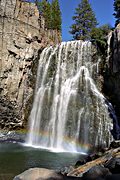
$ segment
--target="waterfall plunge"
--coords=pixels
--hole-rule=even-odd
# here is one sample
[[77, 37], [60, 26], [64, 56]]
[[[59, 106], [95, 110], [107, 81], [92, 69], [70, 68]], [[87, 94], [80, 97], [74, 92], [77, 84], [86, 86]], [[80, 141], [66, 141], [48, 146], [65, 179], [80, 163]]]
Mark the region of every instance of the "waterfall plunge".
[[104, 96], [100, 93], [93, 79], [96, 79], [96, 84], [98, 80], [97, 76], [100, 59], [96, 59], [96, 62], [93, 63], [92, 57], [91, 42], [75, 41], [71, 42], [64, 42], [59, 45], [55, 47], [51, 47], [45, 48], [41, 54], [39, 62], [36, 85], [35, 96], [32, 110], [30, 116], [30, 128], [27, 141], [28, 144], [34, 146], [40, 146], [45, 148], [49, 148], [58, 150], [63, 151], [83, 151], [81, 144], [86, 146], [88, 144], [92, 144], [93, 146], [104, 145], [108, 145], [111, 138], [110, 130], [112, 127], [112, 123], [110, 118], [108, 114], [108, 108], [105, 104], [105, 100]]

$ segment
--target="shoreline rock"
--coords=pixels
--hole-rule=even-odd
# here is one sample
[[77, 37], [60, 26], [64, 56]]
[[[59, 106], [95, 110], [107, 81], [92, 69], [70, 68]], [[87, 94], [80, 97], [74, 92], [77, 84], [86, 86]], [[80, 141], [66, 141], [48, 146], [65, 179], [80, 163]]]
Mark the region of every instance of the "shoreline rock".
[[8, 142], [9, 144], [9, 142], [24, 143], [25, 141], [26, 134], [24, 133], [22, 133], [14, 131], [3, 131], [5, 132], [0, 132], [0, 143]]
[[73, 177], [69, 177], [65, 176], [60, 173], [57, 172], [53, 170], [42, 168], [31, 168], [25, 171], [19, 175], [15, 176], [13, 180], [69, 180], [80, 179], [82, 178]]
[[[92, 157], [94, 158], [90, 160], [90, 158], [86, 158], [86, 162], [84, 164], [82, 161], [81, 166], [79, 163], [75, 163], [79, 166], [77, 167], [73, 167], [75, 168], [66, 175], [69, 176], [73, 176], [86, 178], [93, 179], [102, 178], [106, 179], [108, 175], [109, 176], [112, 176], [112, 174], [119, 174], [120, 172], [120, 141], [116, 141], [112, 142], [109, 149], [103, 153], [103, 156], [101, 153], [100, 157], [97, 157], [96, 154]], [[89, 155], [89, 157], [91, 156], [93, 155]], [[119, 177], [120, 179], [120, 174]]]

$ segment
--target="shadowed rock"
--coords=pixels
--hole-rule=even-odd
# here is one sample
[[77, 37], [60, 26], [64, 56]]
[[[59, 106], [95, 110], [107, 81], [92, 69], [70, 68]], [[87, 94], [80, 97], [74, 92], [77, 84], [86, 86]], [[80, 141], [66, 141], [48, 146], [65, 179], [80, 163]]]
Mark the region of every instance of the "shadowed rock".
[[110, 170], [100, 165], [98, 165], [93, 167], [90, 169], [90, 170], [83, 174], [83, 179], [92, 179], [96, 180], [98, 178], [104, 178], [108, 175], [111, 175], [110, 171], [108, 171]]

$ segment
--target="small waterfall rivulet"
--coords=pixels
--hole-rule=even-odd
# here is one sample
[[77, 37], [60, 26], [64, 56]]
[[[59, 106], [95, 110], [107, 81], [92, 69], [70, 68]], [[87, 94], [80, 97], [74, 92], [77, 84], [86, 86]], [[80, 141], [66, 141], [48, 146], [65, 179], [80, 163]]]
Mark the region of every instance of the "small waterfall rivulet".
[[40, 146], [45, 148], [49, 148], [58, 150], [63, 151], [80, 151], [87, 150], [88, 144], [92, 144], [94, 146], [105, 145], [105, 146], [109, 144], [111, 138], [110, 129], [112, 129], [112, 121], [110, 117], [109, 118], [108, 108], [105, 102], [105, 98], [100, 92], [97, 87], [98, 82], [98, 78], [100, 58], [94, 59], [93, 61], [92, 54], [92, 47], [91, 42], [75, 41], [69, 42], [64, 42], [54, 47], [49, 47], [44, 49], [40, 57], [37, 75], [35, 95], [33, 106], [30, 117], [30, 128], [27, 140], [27, 144], [34, 146]]

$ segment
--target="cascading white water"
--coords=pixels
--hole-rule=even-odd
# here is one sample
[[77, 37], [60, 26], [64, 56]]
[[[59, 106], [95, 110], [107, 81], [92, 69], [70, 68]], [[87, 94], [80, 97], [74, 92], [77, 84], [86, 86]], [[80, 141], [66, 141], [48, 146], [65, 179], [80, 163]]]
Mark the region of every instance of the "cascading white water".
[[35, 97], [30, 117], [30, 128], [27, 140], [27, 144], [34, 146], [41, 146], [45, 148], [55, 148], [60, 150], [71, 151], [81, 151], [81, 147], [80, 144], [92, 144], [93, 146], [104, 145], [108, 145], [111, 137], [110, 131], [112, 124], [111, 120], [109, 116], [107, 107], [105, 104], [105, 100], [104, 96], [100, 93], [96, 85], [98, 80], [97, 78], [98, 69], [98, 65], [100, 61], [99, 56], [93, 63], [92, 54], [92, 47], [90, 42], [76, 41], [72, 41], [70, 42], [64, 42], [59, 45], [55, 47], [49, 47], [43, 50], [40, 57], [38, 71], [37, 75]]

